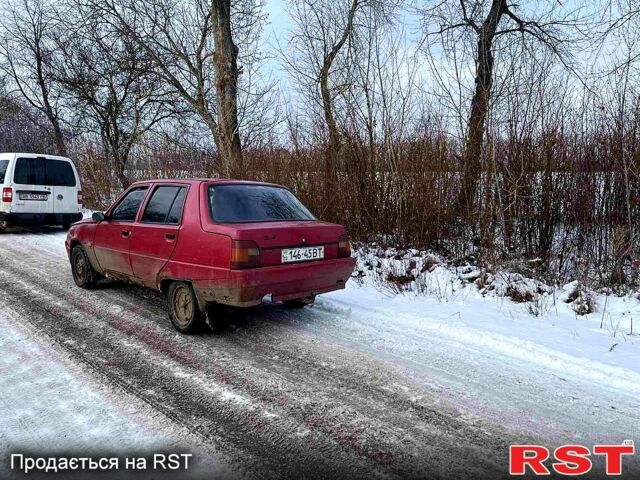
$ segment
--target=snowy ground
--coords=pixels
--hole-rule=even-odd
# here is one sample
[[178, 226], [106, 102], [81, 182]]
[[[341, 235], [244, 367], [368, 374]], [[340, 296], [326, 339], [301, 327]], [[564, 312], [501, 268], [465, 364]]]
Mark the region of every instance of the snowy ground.
[[[640, 438], [640, 411], [637, 406], [640, 395], [640, 336], [617, 333], [608, 324], [602, 328], [597, 314], [579, 317], [565, 304], [560, 303], [542, 317], [532, 317], [527, 306], [502, 298], [483, 298], [472, 286], [454, 293], [446, 300], [407, 294], [386, 297], [370, 286], [358, 287], [351, 285], [347, 290], [328, 295], [315, 307], [322, 312], [340, 312], [350, 322], [341, 322], [339, 335], [344, 340], [352, 336], [352, 345], [402, 366], [419, 381], [443, 393], [456, 404], [505, 424], [560, 441], [571, 439], [596, 442]], [[612, 318], [624, 318], [634, 314], [640, 319], [640, 306], [636, 299], [610, 298], [608, 302]]]
[[[14, 453], [37, 456], [39, 451], [51, 455], [87, 457], [118, 456], [121, 460], [129, 456], [148, 456], [154, 453], [193, 452], [184, 432], [164, 427], [165, 419], [156, 412], [141, 405], [134, 407], [123, 392], [115, 396], [53, 348], [31, 328], [26, 327], [18, 320], [0, 314], [0, 350], [2, 357], [0, 364], [0, 453], [3, 457]], [[222, 478], [229, 473], [211, 456], [198, 452], [191, 467], [194, 474], [210, 474]], [[21, 477], [16, 471], [10, 472], [10, 460], [3, 458], [0, 464], [0, 478]], [[143, 472], [137, 478], [148, 478]], [[112, 471], [110, 477], [118, 477]]]
[[102, 448], [203, 448], [208, 472], [234, 470], [234, 461], [215, 454], [240, 452], [248, 470], [269, 477], [300, 473], [301, 458], [315, 469], [302, 472], [312, 477], [350, 462], [350, 477], [409, 476], [428, 471], [445, 477], [460, 474], [446, 459], [457, 456], [468, 473], [472, 460], [483, 471], [503, 471], [507, 444], [532, 439], [548, 445], [572, 442], [590, 444], [640, 440], [640, 336], [631, 334], [632, 317], [640, 317], [640, 305], [635, 298], [599, 297], [595, 313], [577, 317], [571, 304], [552, 300], [563, 292], [550, 292], [538, 298], [535, 318], [527, 304], [479, 291], [473, 284], [460, 281], [438, 266], [427, 277], [428, 295], [393, 294], [365, 277], [361, 286], [351, 281], [346, 290], [322, 296], [313, 308], [293, 312], [273, 304], [231, 317], [228, 332], [189, 338], [172, 331], [157, 295], [140, 289], [115, 285], [87, 293], [79, 291], [70, 280], [61, 232], [49, 230], [0, 235], [0, 331], [0, 449], [4, 455], [17, 446], [86, 449], [93, 445]]

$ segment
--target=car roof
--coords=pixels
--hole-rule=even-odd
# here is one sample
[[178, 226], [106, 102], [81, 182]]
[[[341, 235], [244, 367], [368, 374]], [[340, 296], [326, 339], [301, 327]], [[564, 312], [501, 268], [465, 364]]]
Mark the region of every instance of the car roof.
[[143, 185], [147, 185], [159, 183], [187, 183], [192, 185], [205, 183], [213, 185], [218, 184], [227, 184], [250, 185], [256, 185], [271, 186], [281, 188], [286, 188], [281, 185], [265, 182], [261, 182], [245, 180], [224, 179], [204, 178], [170, 178], [166, 179], [151, 179], [142, 181], [138, 181], [132, 184], [132, 186]]
[[66, 157], [52, 154], [41, 153], [23, 152], [0, 152], [0, 158], [7, 159], [5, 158], [24, 157], [43, 157], [58, 160], [71, 161], [70, 157]]

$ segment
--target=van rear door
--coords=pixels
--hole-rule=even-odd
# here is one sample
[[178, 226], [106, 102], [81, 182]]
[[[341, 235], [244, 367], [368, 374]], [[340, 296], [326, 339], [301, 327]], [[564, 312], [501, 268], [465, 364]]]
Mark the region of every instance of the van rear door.
[[54, 200], [52, 187], [47, 184], [45, 157], [18, 157], [15, 163], [13, 179], [14, 194], [13, 209], [14, 213], [41, 214], [46, 214], [53, 213], [54, 205]]
[[77, 193], [79, 189], [77, 177], [74, 169], [70, 161], [46, 158], [46, 164], [47, 180], [52, 188], [53, 208], [52, 213], [59, 214], [70, 214], [79, 212], [78, 199]]

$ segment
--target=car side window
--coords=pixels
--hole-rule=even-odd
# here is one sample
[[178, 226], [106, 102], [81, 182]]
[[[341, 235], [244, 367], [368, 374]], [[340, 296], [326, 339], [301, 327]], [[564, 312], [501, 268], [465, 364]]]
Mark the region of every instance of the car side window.
[[111, 213], [111, 221], [134, 221], [138, 210], [142, 202], [147, 191], [148, 187], [139, 187], [132, 190], [125, 196]]
[[187, 189], [182, 187], [176, 196], [176, 197], [170, 210], [169, 214], [167, 218], [167, 223], [174, 224], [179, 224], [181, 220]]
[[145, 209], [142, 219], [142, 223], [171, 224], [177, 224], [180, 222], [186, 189], [185, 187], [173, 186], [159, 186], [154, 191]]

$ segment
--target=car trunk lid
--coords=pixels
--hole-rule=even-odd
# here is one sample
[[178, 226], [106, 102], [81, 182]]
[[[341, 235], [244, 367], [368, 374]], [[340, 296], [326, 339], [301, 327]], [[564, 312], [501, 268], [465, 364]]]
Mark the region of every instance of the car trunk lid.
[[344, 226], [318, 221], [276, 221], [269, 222], [246, 223], [234, 225], [236, 231], [234, 237], [239, 240], [249, 240], [255, 242], [261, 250], [261, 266], [272, 266], [281, 264], [282, 249], [324, 246], [324, 259], [337, 259], [338, 242], [341, 235], [345, 234]]

